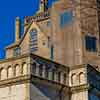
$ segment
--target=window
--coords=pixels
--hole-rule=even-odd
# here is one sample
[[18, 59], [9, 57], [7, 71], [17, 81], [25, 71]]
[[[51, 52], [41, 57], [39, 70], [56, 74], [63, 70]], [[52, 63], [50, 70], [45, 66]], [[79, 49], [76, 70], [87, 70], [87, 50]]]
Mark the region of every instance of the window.
[[86, 50], [95, 52], [96, 50], [96, 37], [88, 36], [85, 37], [86, 46]]
[[72, 17], [73, 17], [72, 11], [65, 11], [67, 12], [63, 12], [60, 16], [60, 26], [63, 27], [68, 24], [72, 21]]
[[51, 25], [51, 21], [47, 21], [47, 26], [50, 27]]
[[54, 46], [51, 46], [51, 58], [50, 56], [51, 60], [54, 60]]
[[22, 48], [18, 47], [14, 49], [14, 55], [15, 57], [20, 55], [21, 53], [21, 49]]
[[50, 42], [51, 44], [50, 38], [48, 35], [48, 48], [50, 48]]
[[37, 39], [37, 31], [38, 33], [37, 29], [33, 28], [30, 32], [30, 51], [33, 52], [38, 50], [37, 44], [38, 46]]

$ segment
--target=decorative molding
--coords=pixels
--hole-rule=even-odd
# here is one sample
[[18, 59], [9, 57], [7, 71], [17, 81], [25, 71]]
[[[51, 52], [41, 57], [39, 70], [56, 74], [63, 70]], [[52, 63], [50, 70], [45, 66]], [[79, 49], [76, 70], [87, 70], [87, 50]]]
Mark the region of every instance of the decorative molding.
[[89, 84], [82, 84], [84, 85], [73, 86], [70, 88], [71, 92], [72, 93], [76, 93], [84, 91], [87, 91], [89, 88]]
[[14, 85], [16, 84], [20, 84], [30, 82], [31, 77], [29, 76], [31, 75], [22, 75], [24, 76], [20, 76], [16, 77], [3, 80], [0, 81], [0, 88], [1, 88]]
[[69, 66], [70, 70], [74, 70], [84, 68], [88, 67], [87, 66], [87, 64], [80, 64], [82, 65], [77, 65], [70, 67]]

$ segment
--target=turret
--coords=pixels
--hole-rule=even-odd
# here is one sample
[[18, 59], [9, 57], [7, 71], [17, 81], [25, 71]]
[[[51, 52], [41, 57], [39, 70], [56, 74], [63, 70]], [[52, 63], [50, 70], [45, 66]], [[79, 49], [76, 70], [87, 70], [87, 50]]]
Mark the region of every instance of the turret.
[[40, 0], [40, 4], [38, 13], [45, 12], [47, 9], [48, 11], [48, 0]]

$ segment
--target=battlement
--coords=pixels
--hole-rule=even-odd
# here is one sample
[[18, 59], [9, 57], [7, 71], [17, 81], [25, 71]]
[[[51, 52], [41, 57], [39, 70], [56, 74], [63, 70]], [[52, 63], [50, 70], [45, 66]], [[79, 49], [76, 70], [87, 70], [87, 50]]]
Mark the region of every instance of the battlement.
[[39, 13], [34, 16], [26, 16], [25, 18], [25, 22], [28, 23], [32, 22], [36, 22], [48, 19], [50, 18], [50, 11], [49, 10], [41, 13]]
[[66, 85], [67, 87], [68, 83], [68, 73], [69, 69], [66, 67], [57, 63], [51, 61], [43, 58], [36, 55], [30, 54], [26, 55], [24, 55], [17, 58], [9, 59], [5, 60], [1, 62], [0, 63], [0, 86], [3, 86], [11, 83], [11, 84], [18, 82], [20, 82], [26, 80], [31, 80], [32, 77], [37, 77], [37, 79], [41, 79], [40, 78], [44, 80], [50, 81], [52, 84], [52, 82], [58, 84]]

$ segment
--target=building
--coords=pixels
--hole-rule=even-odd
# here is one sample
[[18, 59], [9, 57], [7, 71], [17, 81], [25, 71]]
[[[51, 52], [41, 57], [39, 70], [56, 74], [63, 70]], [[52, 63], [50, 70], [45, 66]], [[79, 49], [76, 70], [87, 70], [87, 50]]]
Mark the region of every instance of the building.
[[52, 7], [48, 8], [48, 0], [41, 0], [40, 7], [39, 11], [33, 16], [26, 16], [24, 23], [24, 33], [22, 37], [20, 37], [20, 26], [21, 22], [19, 17], [16, 18], [16, 32], [15, 43], [12, 44], [6, 47], [6, 59], [0, 62], [0, 100], [99, 100], [100, 96], [100, 88], [99, 84], [100, 76], [99, 70], [100, 72], [100, 45], [99, 20], [99, 11], [97, 10], [99, 2], [95, 0], [86, 0], [88, 1], [80, 0], [56, 0]]

